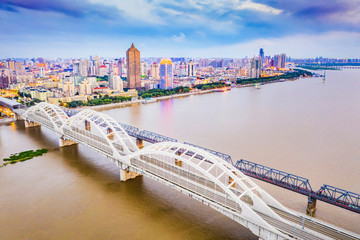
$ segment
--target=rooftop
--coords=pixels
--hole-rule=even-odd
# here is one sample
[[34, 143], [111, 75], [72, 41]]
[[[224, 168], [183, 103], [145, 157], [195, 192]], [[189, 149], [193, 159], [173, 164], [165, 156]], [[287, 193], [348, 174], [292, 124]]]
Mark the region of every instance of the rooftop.
[[13, 100], [11, 100], [7, 98], [1, 97], [0, 95], [0, 105], [1, 105], [11, 108], [17, 108], [21, 106], [21, 104]]

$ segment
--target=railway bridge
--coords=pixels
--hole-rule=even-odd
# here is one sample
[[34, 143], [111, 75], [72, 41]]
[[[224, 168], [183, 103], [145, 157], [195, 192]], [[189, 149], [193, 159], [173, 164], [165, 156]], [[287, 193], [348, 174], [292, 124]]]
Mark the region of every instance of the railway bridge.
[[[82, 144], [104, 155], [120, 168], [120, 180], [125, 181], [141, 175], [166, 185], [216, 210], [251, 230], [260, 239], [316, 239], [360, 239], [359, 235], [293, 211], [284, 206], [257, 185], [247, 176], [232, 164], [227, 155], [212, 151], [187, 143], [181, 143], [173, 139], [147, 131], [138, 129], [118, 122], [106, 114], [87, 109], [77, 112], [68, 112], [58, 106], [45, 103], [40, 103], [28, 109], [14, 109], [15, 113], [25, 121], [25, 127], [34, 127], [43, 126], [51, 130], [59, 139], [59, 145], [63, 147], [75, 144]], [[142, 140], [150, 142], [148, 146], [143, 147]]]

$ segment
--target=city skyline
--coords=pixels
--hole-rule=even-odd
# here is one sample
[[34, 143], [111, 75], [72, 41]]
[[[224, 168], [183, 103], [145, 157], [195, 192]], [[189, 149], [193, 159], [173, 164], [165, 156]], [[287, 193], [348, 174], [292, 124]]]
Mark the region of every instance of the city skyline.
[[317, 57], [358, 58], [360, 35], [360, 8], [355, 1], [317, 2], [305, 1], [290, 3], [281, 0], [271, 1], [211, 1], [186, 1], [181, 4], [176, 1], [148, 1], [144, 0], [130, 1], [108, 1], [104, 3], [98, 0], [83, 0], [75, 2], [64, 0], [53, 2], [46, 2], [38, 0], [0, 0], [0, 21], [4, 33], [0, 37], [1, 51], [0, 58], [14, 57], [79, 58], [95, 55], [113, 57], [123, 57], [125, 51], [132, 41], [140, 49], [143, 57], [169, 57], [173, 56], [206, 57], [224, 57], [233, 58], [252, 57], [258, 53], [259, 48], [264, 48], [265, 55], [274, 55], [285, 51], [288, 56], [296, 58]]

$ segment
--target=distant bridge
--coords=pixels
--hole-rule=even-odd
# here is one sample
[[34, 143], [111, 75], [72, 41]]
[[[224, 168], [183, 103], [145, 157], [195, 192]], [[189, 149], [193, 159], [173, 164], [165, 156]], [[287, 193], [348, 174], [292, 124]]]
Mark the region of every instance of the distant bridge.
[[339, 207], [358, 213], [360, 213], [360, 195], [352, 192], [331, 186], [325, 184], [317, 191], [313, 191], [308, 179], [292, 174], [281, 171], [242, 159], [236, 162], [235, 167], [248, 176], [264, 181], [301, 194], [305, 195], [309, 197], [309, 203], [308, 208], [314, 208], [312, 209], [307, 209], [310, 213], [315, 210], [316, 204], [316, 199], [320, 200]]
[[[26, 127], [43, 126], [53, 131], [59, 138], [60, 147], [80, 143], [106, 156], [120, 168], [120, 179], [124, 181], [142, 175], [162, 183], [195, 199], [236, 221], [248, 228], [261, 239], [360, 239], [358, 235], [294, 212], [286, 208], [258, 186], [243, 173], [233, 166], [230, 156], [211, 150], [199, 147], [192, 144], [180, 143], [173, 139], [151, 132], [142, 130], [117, 122], [109, 116], [105, 114], [86, 109], [79, 112], [73, 112], [68, 115], [64, 110], [57, 106], [45, 103], [40, 103], [26, 110], [20, 108], [13, 111], [24, 119]], [[143, 148], [143, 140], [153, 143]], [[137, 139], [136, 143], [131, 136]]]

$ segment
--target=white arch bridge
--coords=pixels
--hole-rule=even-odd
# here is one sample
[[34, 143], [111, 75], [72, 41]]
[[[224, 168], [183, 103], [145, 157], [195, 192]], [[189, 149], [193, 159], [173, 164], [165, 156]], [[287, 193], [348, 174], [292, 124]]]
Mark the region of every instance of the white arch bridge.
[[45, 103], [40, 103], [26, 110], [14, 110], [19, 115], [25, 120], [26, 127], [43, 126], [53, 131], [59, 138], [60, 147], [78, 143], [83, 144], [108, 157], [120, 168], [120, 179], [124, 181], [142, 175], [162, 183], [195, 199], [236, 221], [249, 229], [261, 239], [355, 239], [360, 239], [358, 235], [292, 211], [282, 205], [257, 185], [245, 175], [223, 159], [216, 155], [197, 147], [177, 142], [167, 141], [151, 144], [140, 150], [134, 138], [130, 137], [125, 129], [126, 125], [117, 122], [109, 116], [92, 110], [84, 110], [70, 117], [58, 106]]

